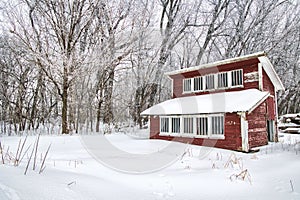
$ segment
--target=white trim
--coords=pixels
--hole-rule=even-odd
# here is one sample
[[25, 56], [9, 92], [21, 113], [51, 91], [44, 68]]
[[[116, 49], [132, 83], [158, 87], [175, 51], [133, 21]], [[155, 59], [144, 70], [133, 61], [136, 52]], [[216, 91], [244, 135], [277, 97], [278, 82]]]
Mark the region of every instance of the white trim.
[[249, 146], [248, 129], [248, 121], [246, 119], [246, 113], [244, 112], [240, 113], [238, 113], [240, 116], [240, 123], [241, 129], [242, 145], [242, 151], [248, 152], [249, 150]]
[[174, 90], [174, 79], [171, 79], [171, 97], [173, 97], [174, 93], [173, 94]]
[[258, 74], [259, 78], [258, 76], [259, 82], [259, 90], [262, 91], [263, 91], [263, 77], [262, 64], [260, 63], [258, 63]]
[[281, 81], [272, 64], [269, 59], [265, 56], [261, 56], [259, 57], [258, 58], [261, 64], [262, 62], [262, 67], [266, 73], [267, 75], [270, 79], [275, 88], [275, 91], [282, 90], [284, 90], [285, 89]]

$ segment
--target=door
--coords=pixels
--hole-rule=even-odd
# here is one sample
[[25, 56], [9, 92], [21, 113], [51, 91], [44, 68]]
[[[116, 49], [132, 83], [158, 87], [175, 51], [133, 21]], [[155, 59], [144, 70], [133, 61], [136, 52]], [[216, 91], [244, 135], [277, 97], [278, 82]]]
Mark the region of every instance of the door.
[[274, 142], [274, 133], [275, 127], [274, 120], [267, 120], [267, 127], [268, 141], [273, 142]]

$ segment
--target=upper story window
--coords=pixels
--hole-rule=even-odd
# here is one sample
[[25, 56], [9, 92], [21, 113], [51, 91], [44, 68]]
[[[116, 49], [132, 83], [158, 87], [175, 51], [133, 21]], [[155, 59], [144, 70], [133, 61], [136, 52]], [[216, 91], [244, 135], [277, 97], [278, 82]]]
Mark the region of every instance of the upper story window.
[[218, 73], [214, 74], [210, 74], [193, 78], [188, 78], [183, 80], [183, 92], [187, 92], [185, 93], [191, 92], [206, 91], [231, 88], [244, 86], [243, 85], [243, 73], [242, 69], [238, 69], [240, 70], [235, 70], [231, 71]]
[[195, 77], [194, 80], [194, 91], [201, 91], [205, 90], [204, 85], [204, 77]]
[[242, 70], [234, 70], [236, 71], [231, 71], [231, 84], [232, 86], [236, 86], [243, 85], [243, 77]]
[[191, 92], [192, 90], [192, 78], [188, 78], [190, 79], [184, 79], [183, 82], [183, 91], [186, 92]]
[[225, 73], [221, 73], [217, 74], [218, 78], [218, 88], [224, 88], [228, 87], [228, 74], [226, 71]]
[[206, 87], [204, 88], [207, 90], [215, 89], [215, 78], [214, 74], [209, 74], [211, 75], [206, 75], [205, 78]]

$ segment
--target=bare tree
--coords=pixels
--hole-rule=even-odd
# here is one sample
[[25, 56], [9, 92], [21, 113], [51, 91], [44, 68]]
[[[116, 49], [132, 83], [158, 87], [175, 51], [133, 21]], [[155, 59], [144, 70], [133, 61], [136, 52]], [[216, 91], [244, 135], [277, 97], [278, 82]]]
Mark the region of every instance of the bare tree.
[[97, 51], [101, 56], [96, 63], [97, 63], [97, 75], [95, 89], [97, 100], [97, 111], [96, 130], [98, 133], [101, 119], [105, 124], [109, 124], [114, 121], [113, 110], [113, 92], [115, 77], [115, 71], [117, 66], [120, 65], [123, 59], [128, 56], [131, 50], [130, 46], [134, 40], [131, 36], [131, 23], [127, 20], [131, 7], [131, 2], [125, 1], [104, 1], [98, 8], [96, 25], [99, 27], [99, 41]]
[[[27, 47], [31, 52], [35, 63], [43, 72], [56, 88], [57, 94], [61, 97], [62, 107], [61, 115], [62, 119], [62, 133], [68, 133], [68, 106], [69, 90], [74, 81], [78, 76], [85, 57], [80, 48], [79, 44], [81, 39], [89, 28], [95, 18], [96, 13], [95, 12], [98, 5], [98, 1], [89, 1], [85, 0], [81, 1], [63, 1], [51, 0], [33, 1], [25, 0], [27, 7], [27, 17], [28, 21], [24, 21], [19, 18], [11, 22], [13, 28], [11, 32], [18, 38], [27, 45]], [[20, 16], [13, 16], [16, 17], [26, 17], [22, 15]]]

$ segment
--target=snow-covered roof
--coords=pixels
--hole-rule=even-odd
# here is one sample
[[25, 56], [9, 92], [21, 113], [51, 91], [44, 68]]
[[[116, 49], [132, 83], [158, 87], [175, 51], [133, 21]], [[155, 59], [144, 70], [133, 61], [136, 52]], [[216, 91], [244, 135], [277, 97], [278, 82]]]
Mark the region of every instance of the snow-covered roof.
[[220, 113], [246, 112], [251, 112], [269, 96], [269, 92], [263, 92], [256, 89], [249, 89], [247, 90], [238, 91], [230, 92], [226, 92], [210, 94], [194, 96], [184, 97], [171, 99], [158, 104], [151, 107], [142, 112], [141, 115], [180, 115], [197, 114]]
[[243, 56], [227, 59], [197, 66], [193, 67], [185, 68], [165, 73], [165, 75], [169, 76], [188, 72], [195, 71], [201, 69], [209, 68], [232, 63], [239, 62], [252, 59], [254, 58], [258, 58], [260, 63], [262, 63], [263, 68], [269, 77], [274, 86], [276, 91], [280, 90], [284, 90], [284, 87], [273, 66], [268, 58], [266, 53], [263, 51]]

